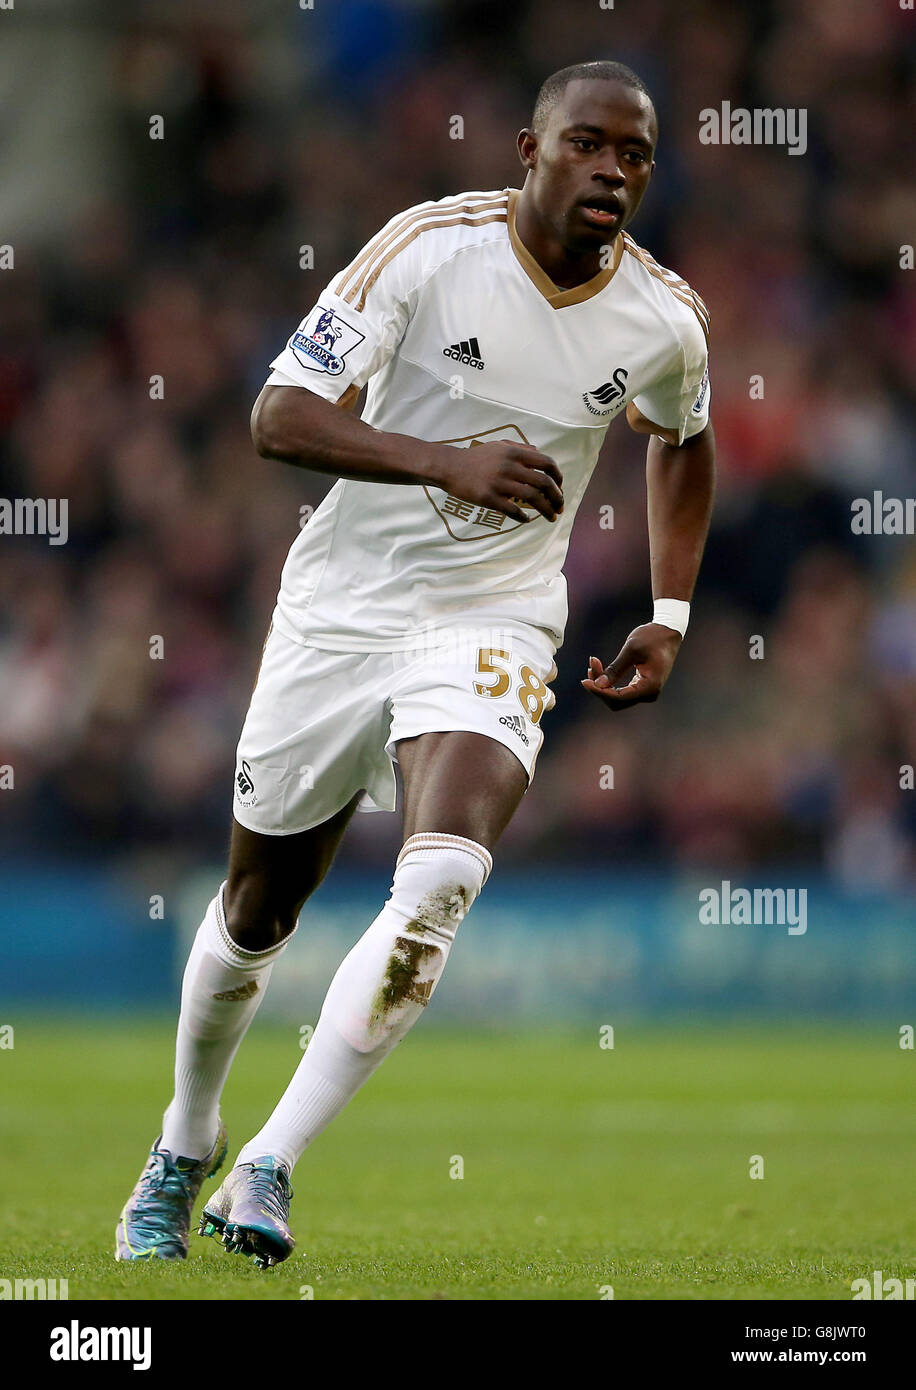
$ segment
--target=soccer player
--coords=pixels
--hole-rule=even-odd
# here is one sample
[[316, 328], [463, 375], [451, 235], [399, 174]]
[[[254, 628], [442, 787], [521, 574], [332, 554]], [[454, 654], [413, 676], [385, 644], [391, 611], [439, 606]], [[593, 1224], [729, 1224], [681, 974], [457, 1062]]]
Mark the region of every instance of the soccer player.
[[[295, 1244], [288, 1225], [291, 1169], [421, 1015], [440, 979], [458, 927], [488, 879], [493, 848], [531, 782], [567, 612], [563, 566], [571, 528], [611, 420], [623, 412], [633, 428], [648, 435], [647, 490], [653, 613], [606, 666], [593, 655], [582, 686], [612, 712], [657, 699], [680, 648], [708, 526], [714, 486], [714, 440], [708, 418], [707, 310], [688, 285], [636, 244], [626, 232], [651, 179], [658, 127], [651, 97], [636, 74], [615, 62], [570, 66], [547, 79], [518, 145], [525, 185], [428, 201], [393, 218], [331, 283], [275, 361], [251, 417], [258, 452], [338, 479], [291, 547], [238, 751], [229, 875], [204, 916], [184, 972], [173, 1093], [158, 1141], [117, 1225], [118, 1258], [184, 1258], [194, 1198], [227, 1154], [218, 1102], [232, 1062], [308, 898], [322, 881], [356, 806], [395, 809], [395, 759], [403, 777], [403, 840], [388, 900], [332, 979], [314, 1035], [284, 1095], [204, 1209], [200, 1229], [264, 1267], [286, 1258]], [[362, 420], [349, 411], [367, 381], [368, 397]]]

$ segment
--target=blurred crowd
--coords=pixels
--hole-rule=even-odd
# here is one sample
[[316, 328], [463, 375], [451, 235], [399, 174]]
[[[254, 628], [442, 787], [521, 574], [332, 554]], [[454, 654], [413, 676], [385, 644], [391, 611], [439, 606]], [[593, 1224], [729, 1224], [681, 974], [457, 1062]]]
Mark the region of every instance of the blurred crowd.
[[[576, 524], [567, 570], [572, 613], [536, 780], [505, 840], [503, 859], [689, 866], [739, 878], [775, 863], [821, 867], [851, 888], [900, 888], [915, 880], [916, 791], [901, 790], [901, 768], [916, 761], [916, 554], [912, 536], [854, 536], [849, 507], [856, 497], [913, 495], [916, 298], [900, 253], [916, 227], [910, 148], [914, 71], [904, 54], [912, 13], [870, 0], [867, 19], [845, 0], [696, 4], [652, 0], [605, 10], [596, 3], [424, 3], [420, 0], [317, 0], [315, 7], [185, 5], [85, 32], [104, 190], [38, 233], [17, 235], [15, 269], [0, 273], [0, 496], [69, 498], [69, 543], [55, 548], [42, 538], [0, 536], [0, 764], [14, 767], [15, 786], [0, 793], [6, 852], [120, 859], [146, 853], [183, 865], [223, 854], [230, 826], [233, 755], [284, 559], [306, 505], [317, 505], [331, 481], [256, 457], [247, 416], [273, 357], [329, 280], [390, 215], [425, 199], [522, 182], [514, 143], [544, 76], [566, 63], [609, 56], [632, 64], [655, 93], [662, 131], [655, 182], [631, 233], [696, 288], [710, 308], [712, 407], [722, 469], [718, 507], [688, 637], [661, 702], [612, 718], [578, 686], [590, 653], [607, 661], [650, 610], [642, 441], [616, 422]], [[808, 151], [699, 143], [699, 111], [733, 105], [808, 108]], [[362, 815], [342, 853], [348, 863], [389, 860], [396, 818]], [[150, 114], [164, 117], [164, 139], [150, 139]], [[464, 139], [448, 138], [452, 115], [464, 116]], [[301, 246], [314, 246], [315, 269], [300, 269]]]

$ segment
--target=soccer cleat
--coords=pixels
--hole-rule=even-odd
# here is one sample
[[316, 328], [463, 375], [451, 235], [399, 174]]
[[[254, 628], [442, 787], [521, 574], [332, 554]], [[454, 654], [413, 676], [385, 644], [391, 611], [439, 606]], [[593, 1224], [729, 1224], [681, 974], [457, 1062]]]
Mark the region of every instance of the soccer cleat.
[[293, 1195], [287, 1167], [273, 1156], [264, 1156], [255, 1162], [240, 1164], [229, 1173], [219, 1189], [205, 1204], [199, 1226], [201, 1236], [220, 1236], [225, 1249], [231, 1253], [240, 1253], [252, 1259], [258, 1268], [265, 1269], [286, 1259], [296, 1244], [288, 1225], [290, 1200]]
[[217, 1138], [209, 1154], [198, 1160], [173, 1155], [169, 1150], [158, 1148], [159, 1139], [151, 1150], [147, 1164], [121, 1214], [116, 1233], [115, 1258], [120, 1261], [147, 1259], [183, 1259], [187, 1256], [190, 1221], [193, 1206], [204, 1180], [214, 1175], [224, 1163], [228, 1147], [226, 1130], [220, 1122]]

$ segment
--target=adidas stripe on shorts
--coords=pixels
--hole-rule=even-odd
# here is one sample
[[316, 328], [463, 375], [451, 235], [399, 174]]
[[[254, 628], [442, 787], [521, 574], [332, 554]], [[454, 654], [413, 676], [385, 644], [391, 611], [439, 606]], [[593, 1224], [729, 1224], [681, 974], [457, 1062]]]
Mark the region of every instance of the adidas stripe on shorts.
[[543, 739], [542, 717], [555, 701], [548, 683], [555, 677], [554, 644], [542, 630], [522, 625], [441, 630], [410, 651], [341, 653], [295, 642], [274, 624], [265, 644], [260, 670], [238, 745], [233, 814], [241, 825], [260, 834], [295, 834], [326, 821], [362, 790], [361, 810], [396, 809], [395, 746], [398, 740], [428, 732], [462, 730], [483, 734], [509, 748], [524, 766], [530, 783]]

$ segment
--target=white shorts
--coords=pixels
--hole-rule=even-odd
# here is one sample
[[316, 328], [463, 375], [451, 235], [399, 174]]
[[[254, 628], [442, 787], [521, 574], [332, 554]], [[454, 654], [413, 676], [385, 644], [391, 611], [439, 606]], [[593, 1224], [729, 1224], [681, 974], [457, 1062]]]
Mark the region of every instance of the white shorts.
[[547, 683], [555, 677], [554, 645], [542, 631], [516, 624], [502, 628], [455, 628], [410, 651], [343, 653], [300, 644], [272, 626], [265, 643], [260, 670], [238, 746], [233, 810], [236, 821], [252, 831], [272, 835], [294, 834], [325, 822], [362, 790], [360, 809], [393, 811], [396, 805], [395, 746], [398, 740], [429, 732], [460, 730], [481, 733], [507, 746], [519, 759], [531, 780], [543, 737], [541, 717], [555, 702]]

